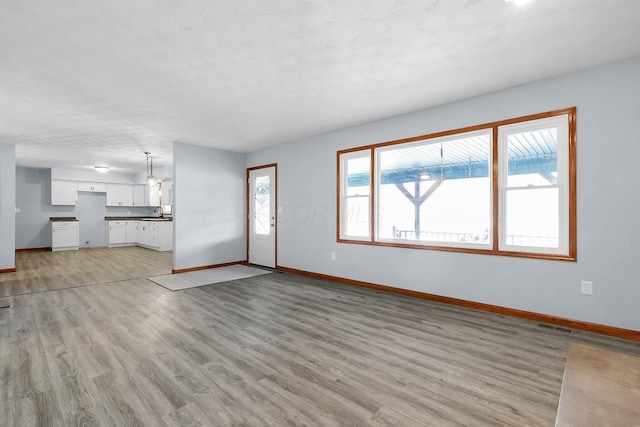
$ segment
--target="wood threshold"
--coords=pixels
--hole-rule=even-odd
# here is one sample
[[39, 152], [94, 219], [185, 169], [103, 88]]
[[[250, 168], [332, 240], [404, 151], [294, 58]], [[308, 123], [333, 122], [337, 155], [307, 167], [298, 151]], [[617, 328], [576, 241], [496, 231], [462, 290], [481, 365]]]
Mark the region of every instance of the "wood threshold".
[[510, 308], [450, 297], [399, 288], [351, 279], [280, 266], [276, 266], [277, 270], [344, 284], [378, 290], [411, 297], [473, 309], [481, 311], [561, 326], [634, 341], [640, 341], [640, 331], [621, 328], [560, 317], [556, 316]]
[[195, 271], [210, 269], [223, 267], [242, 264], [246, 265], [248, 263], [247, 260], [236, 261], [230, 262], [211, 265], [201, 266], [182, 269], [172, 269], [172, 274], [177, 274]]
[[24, 248], [16, 249], [15, 252], [27, 252], [46, 251], [52, 251], [52, 247], [39, 247], [35, 248]]
[[0, 269], [0, 274], [7, 273], [13, 273], [17, 271], [15, 267], [14, 268], [2, 269]]

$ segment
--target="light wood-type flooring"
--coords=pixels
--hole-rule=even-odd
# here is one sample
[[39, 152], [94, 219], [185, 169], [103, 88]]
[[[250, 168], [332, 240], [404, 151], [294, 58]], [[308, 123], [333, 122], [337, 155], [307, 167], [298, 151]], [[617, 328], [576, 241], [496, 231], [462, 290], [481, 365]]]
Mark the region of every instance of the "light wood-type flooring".
[[138, 247], [122, 247], [120, 248], [87, 248], [74, 251], [46, 252], [48, 251], [22, 252], [16, 253], [16, 272], [0, 274], [0, 298], [10, 296], [100, 283], [104, 283], [128, 279], [148, 277], [155, 275], [170, 274], [172, 266], [172, 251], [160, 252]]
[[10, 297], [13, 306], [0, 312], [0, 425], [13, 426], [397, 426], [554, 426], [568, 345], [578, 343], [638, 356], [640, 344], [582, 332], [569, 333], [540, 328], [537, 323], [279, 272], [266, 275], [175, 292], [171, 292], [143, 278]]

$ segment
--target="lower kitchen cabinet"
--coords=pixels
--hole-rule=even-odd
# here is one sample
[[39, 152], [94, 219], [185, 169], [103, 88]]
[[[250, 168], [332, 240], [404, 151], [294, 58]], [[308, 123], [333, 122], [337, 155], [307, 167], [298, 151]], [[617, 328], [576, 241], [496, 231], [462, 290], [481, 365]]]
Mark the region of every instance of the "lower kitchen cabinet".
[[79, 249], [79, 221], [66, 221], [64, 222], [52, 222], [52, 251], [77, 250]]
[[126, 234], [126, 221], [108, 221], [108, 238], [109, 246], [123, 245], [127, 243]]
[[125, 232], [125, 241], [127, 244], [131, 244], [135, 245], [139, 240], [139, 221], [126, 221]]
[[108, 221], [107, 227], [109, 247], [126, 246], [138, 245], [150, 249], [160, 251], [165, 251], [172, 250], [173, 246], [173, 225], [171, 221]]

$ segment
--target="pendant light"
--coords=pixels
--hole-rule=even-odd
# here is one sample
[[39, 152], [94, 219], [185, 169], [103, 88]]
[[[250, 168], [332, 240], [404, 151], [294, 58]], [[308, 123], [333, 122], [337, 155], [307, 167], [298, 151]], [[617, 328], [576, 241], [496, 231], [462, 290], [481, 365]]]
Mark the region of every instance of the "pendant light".
[[153, 174], [153, 159], [154, 158], [150, 157], [150, 152], [143, 152], [146, 154], [147, 166], [147, 173], [146, 182], [151, 185], [153, 185], [157, 184], [158, 180]]

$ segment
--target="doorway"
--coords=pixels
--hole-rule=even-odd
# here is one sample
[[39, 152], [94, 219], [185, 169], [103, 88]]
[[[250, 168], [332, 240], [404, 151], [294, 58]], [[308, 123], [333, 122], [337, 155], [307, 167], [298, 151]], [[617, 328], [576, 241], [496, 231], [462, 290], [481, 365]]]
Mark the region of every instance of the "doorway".
[[276, 267], [277, 246], [277, 164], [271, 164], [247, 169], [248, 185], [248, 224], [247, 228], [248, 236], [248, 244], [247, 257], [249, 263], [272, 268]]

